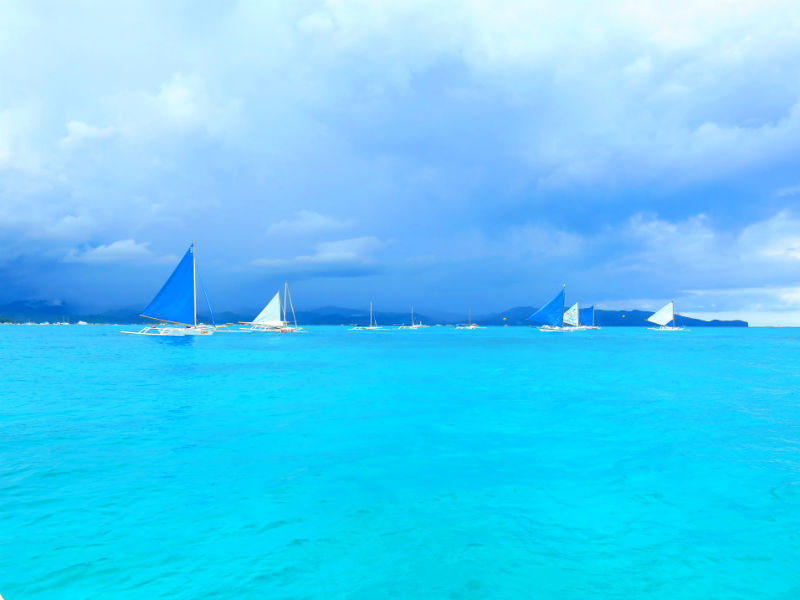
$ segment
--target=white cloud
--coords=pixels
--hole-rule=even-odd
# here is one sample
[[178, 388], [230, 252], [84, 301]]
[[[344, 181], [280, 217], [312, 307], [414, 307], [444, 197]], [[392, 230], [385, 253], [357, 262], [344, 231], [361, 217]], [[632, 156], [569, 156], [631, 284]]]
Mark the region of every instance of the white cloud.
[[115, 129], [111, 126], [103, 127], [93, 126], [81, 121], [72, 120], [67, 123], [67, 135], [61, 141], [62, 145], [69, 147], [77, 145], [85, 140], [100, 139], [107, 138], [111, 136], [115, 133]]
[[597, 267], [609, 271], [609, 278], [620, 287], [627, 272], [629, 282], [644, 282], [648, 288], [670, 289], [669, 296], [607, 300], [601, 303], [603, 307], [621, 309], [640, 308], [654, 310], [669, 300], [675, 300], [685, 313], [703, 318], [740, 318], [750, 321], [755, 325], [800, 324], [800, 289], [790, 284], [796, 281], [800, 258], [800, 221], [790, 210], [783, 210], [771, 217], [748, 225], [736, 231], [723, 231], [714, 228], [711, 219], [702, 214], [680, 221], [666, 221], [652, 216], [636, 215], [622, 228], [604, 233], [604, 239], [595, 242], [603, 245], [618, 239], [627, 240], [630, 244], [623, 247], [619, 258], [609, 258]]
[[720, 235], [713, 230], [707, 216], [703, 214], [696, 215], [679, 222], [670, 222], [639, 213], [633, 216], [628, 223], [627, 235], [633, 238], [642, 249], [637, 257], [637, 262], [643, 266], [647, 263], [648, 267], [673, 265], [701, 261], [713, 254]]
[[373, 262], [373, 253], [386, 244], [375, 236], [364, 236], [366, 237], [353, 238], [321, 243], [317, 244], [315, 252], [310, 255], [302, 255], [287, 259], [273, 259], [263, 258], [252, 261], [251, 265], [263, 267], [283, 267], [309, 265], [334, 265], [338, 266], [349, 265], [361, 265]]
[[34, 141], [37, 128], [37, 111], [31, 106], [23, 107], [0, 109], [0, 170], [7, 169], [13, 169], [30, 172], [38, 170], [39, 158]]
[[791, 186], [780, 188], [775, 191], [775, 196], [783, 198], [787, 197], [791, 197], [795, 196], [800, 195], [800, 185]]
[[335, 28], [335, 24], [330, 16], [321, 12], [317, 12], [305, 16], [298, 22], [298, 28], [302, 31], [313, 33], [331, 33]]
[[507, 253], [514, 256], [529, 256], [540, 259], [578, 256], [586, 247], [586, 239], [576, 233], [543, 227], [539, 225], [526, 225], [511, 228], [503, 240], [503, 244], [506, 248]]
[[685, 312], [689, 316], [706, 319], [727, 319], [736, 318], [746, 320], [753, 326], [800, 326], [800, 287], [786, 287], [765, 286], [702, 290], [691, 290], [684, 295], [685, 302], [692, 304], [697, 309]]
[[173, 255], [163, 256], [156, 256], [149, 247], [149, 242], [137, 243], [134, 239], [117, 240], [107, 245], [101, 245], [83, 250], [72, 249], [62, 260], [66, 262], [96, 264], [123, 262], [152, 263], [169, 263], [174, 262], [178, 259]]
[[150, 97], [158, 112], [167, 120], [181, 126], [191, 127], [201, 123], [208, 117], [209, 109], [208, 101], [202, 83], [197, 76], [189, 77], [179, 73], [173, 76], [171, 80], [162, 84], [158, 94]]
[[202, 131], [213, 136], [225, 133], [239, 119], [239, 104], [234, 98], [225, 97], [221, 89], [216, 95], [211, 93], [205, 79], [196, 73], [189, 74], [177, 72], [168, 80], [161, 83], [157, 92], [139, 91], [118, 93], [110, 101], [116, 129], [131, 139], [159, 138], [196, 131]]
[[302, 210], [297, 212], [294, 218], [281, 220], [270, 225], [267, 230], [267, 235], [291, 235], [316, 233], [327, 231], [343, 229], [354, 225], [355, 221], [350, 219], [339, 219], [313, 211], [307, 210]]
[[756, 260], [780, 262], [788, 261], [794, 263], [800, 260], [800, 218], [795, 217], [789, 210], [783, 210], [771, 218], [748, 226], [742, 232], [739, 239], [739, 245], [745, 258]]
[[84, 238], [90, 234], [97, 226], [96, 222], [91, 217], [84, 215], [66, 215], [59, 218], [41, 221], [38, 233], [41, 237], [59, 239], [79, 239]]
[[627, 240], [629, 244], [619, 258], [610, 260], [615, 268], [642, 273], [656, 274], [660, 272], [665, 280], [682, 281], [684, 287], [692, 287], [703, 281], [728, 282], [763, 282], [765, 277], [783, 281], [797, 269], [800, 258], [800, 219], [788, 210], [782, 210], [770, 218], [752, 223], [733, 231], [716, 229], [710, 218], [702, 213], [679, 221], [667, 221], [650, 215], [638, 214], [633, 216], [623, 228], [610, 230], [604, 234], [606, 244], [616, 239]]

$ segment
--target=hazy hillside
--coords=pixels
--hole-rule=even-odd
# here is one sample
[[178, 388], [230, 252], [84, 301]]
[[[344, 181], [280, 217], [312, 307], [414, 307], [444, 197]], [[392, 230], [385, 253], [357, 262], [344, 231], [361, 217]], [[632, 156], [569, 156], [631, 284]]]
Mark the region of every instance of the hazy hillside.
[[[42, 301], [19, 301], [0, 306], [0, 322], [4, 319], [17, 322], [67, 321], [74, 322], [81, 320], [92, 323], [129, 323], [148, 322], [134, 309], [120, 309], [94, 313], [65, 303], [54, 304]], [[367, 324], [369, 317], [368, 310], [329, 306], [315, 309], [297, 311], [298, 323], [308, 325], [336, 325]], [[609, 327], [616, 326], [638, 327], [653, 326], [646, 319], [652, 312], [639, 310], [623, 311], [596, 310], [596, 325]], [[524, 306], [511, 308], [498, 313], [473, 316], [473, 321], [481, 325], [529, 326], [533, 324], [527, 319], [537, 308]], [[747, 321], [704, 321], [682, 316], [684, 324], [690, 327], [748, 327]], [[374, 317], [380, 325], [409, 324], [411, 315], [407, 312], [383, 312], [377, 311]], [[223, 311], [215, 314], [216, 323], [248, 321], [260, 310], [255, 308], [248, 312]], [[415, 320], [428, 324], [456, 324], [466, 322], [466, 316], [460, 319], [444, 318], [434, 319], [423, 313], [415, 313]], [[206, 314], [200, 313], [200, 319], [205, 322], [209, 320]]]

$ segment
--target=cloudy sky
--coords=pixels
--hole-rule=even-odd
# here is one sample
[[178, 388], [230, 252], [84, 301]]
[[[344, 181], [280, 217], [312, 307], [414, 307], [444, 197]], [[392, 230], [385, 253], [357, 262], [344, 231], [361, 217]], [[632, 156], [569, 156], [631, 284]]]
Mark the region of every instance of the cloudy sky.
[[199, 267], [217, 309], [255, 308], [288, 277], [298, 306], [342, 305], [427, 310], [488, 312], [518, 305], [539, 305], [566, 283], [569, 299], [612, 308], [654, 308], [673, 298], [685, 314], [739, 316], [757, 324], [800, 323], [800, 6], [795, 0], [554, 2], [531, 0], [374, 0], [195, 2], [37, 2], [0, 0], [0, 303], [20, 299], [64, 300], [95, 307], [144, 306], [194, 239], [197, 243]]

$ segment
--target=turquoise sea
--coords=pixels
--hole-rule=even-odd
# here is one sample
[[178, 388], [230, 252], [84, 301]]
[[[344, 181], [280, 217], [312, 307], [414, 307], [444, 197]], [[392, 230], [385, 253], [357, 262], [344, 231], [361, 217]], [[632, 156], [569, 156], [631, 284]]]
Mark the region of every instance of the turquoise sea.
[[616, 329], [558, 334], [523, 328], [357, 332], [338, 327], [314, 327], [304, 334], [218, 334], [207, 339], [126, 337], [112, 326], [0, 326], [0, 592], [6, 600], [154, 598], [409, 599], [793, 599], [800, 598], [800, 329], [711, 329], [661, 333], [642, 329]]

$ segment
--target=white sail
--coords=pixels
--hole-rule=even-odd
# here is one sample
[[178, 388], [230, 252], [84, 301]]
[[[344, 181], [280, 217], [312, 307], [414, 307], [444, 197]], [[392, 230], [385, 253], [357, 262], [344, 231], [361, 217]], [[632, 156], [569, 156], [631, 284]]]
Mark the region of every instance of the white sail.
[[565, 325], [575, 326], [579, 326], [579, 307], [578, 303], [576, 303], [566, 311], [563, 316], [563, 321]]
[[279, 327], [283, 325], [283, 321], [281, 317], [281, 309], [280, 294], [278, 291], [253, 321], [254, 324]]
[[674, 320], [674, 302], [670, 302], [646, 319], [649, 321], [659, 325], [664, 326]]

